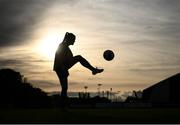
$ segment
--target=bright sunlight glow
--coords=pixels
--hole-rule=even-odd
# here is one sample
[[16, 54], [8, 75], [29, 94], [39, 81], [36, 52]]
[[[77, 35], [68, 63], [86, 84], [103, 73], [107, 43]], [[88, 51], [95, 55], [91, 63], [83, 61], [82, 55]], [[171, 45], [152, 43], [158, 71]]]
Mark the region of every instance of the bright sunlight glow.
[[38, 52], [40, 55], [46, 57], [46, 58], [51, 60], [54, 59], [54, 56], [58, 46], [61, 41], [62, 37], [59, 33], [52, 32], [47, 34], [43, 37], [42, 38], [37, 46]]

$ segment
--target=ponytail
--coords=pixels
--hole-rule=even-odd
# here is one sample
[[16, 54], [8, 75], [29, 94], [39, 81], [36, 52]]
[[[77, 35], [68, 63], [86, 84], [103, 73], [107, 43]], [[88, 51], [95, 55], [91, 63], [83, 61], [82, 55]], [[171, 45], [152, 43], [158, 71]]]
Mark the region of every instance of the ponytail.
[[63, 42], [64, 44], [66, 40], [67, 40], [68, 36], [69, 33], [67, 31], [64, 37]]
[[66, 32], [65, 37], [64, 35], [63, 43], [68, 42], [68, 41], [76, 38], [76, 36], [72, 33]]

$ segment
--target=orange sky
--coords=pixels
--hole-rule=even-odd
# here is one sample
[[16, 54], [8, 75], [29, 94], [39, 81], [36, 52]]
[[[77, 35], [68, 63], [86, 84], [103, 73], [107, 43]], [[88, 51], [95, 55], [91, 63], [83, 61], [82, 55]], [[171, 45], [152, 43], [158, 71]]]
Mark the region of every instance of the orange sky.
[[[42, 8], [38, 15], [32, 16], [35, 13], [25, 12], [32, 18], [38, 18], [28, 28], [28, 37], [24, 37], [22, 44], [14, 46], [10, 46], [2, 47], [1, 51], [0, 60], [8, 62], [1, 68], [8, 67], [13, 68], [25, 75], [33, 85], [41, 88], [46, 91], [59, 91], [60, 89], [58, 78], [52, 70], [54, 55], [57, 46], [62, 40], [66, 31], [74, 33], [77, 37], [75, 45], [70, 47], [75, 55], [79, 54], [86, 58], [93, 65], [105, 69], [104, 73], [92, 76], [90, 71], [84, 68], [79, 64], [70, 69], [69, 86], [69, 91], [83, 91], [84, 86], [87, 85], [89, 91], [97, 91], [97, 84], [102, 83], [102, 90], [109, 90], [111, 87], [115, 91], [141, 90], [163, 79], [179, 72], [180, 68], [180, 55], [178, 51], [180, 48], [180, 44], [178, 40], [180, 30], [179, 25], [179, 18], [178, 8], [172, 8], [177, 3], [172, 3], [172, 6], [167, 3], [163, 0], [153, 1], [146, 0], [142, 2], [135, 0], [121, 0], [117, 1], [113, 0], [90, 0], [86, 1], [80, 0], [75, 1], [71, 0], [67, 2], [63, 1], [54, 1], [52, 3], [47, 1], [41, 5], [41, 2], [34, 3], [33, 7], [38, 10]], [[114, 50], [115, 58], [111, 61], [107, 61], [103, 59], [103, 52], [108, 49]], [[22, 21], [29, 21], [21, 17], [27, 14], [21, 14], [21, 16], [17, 16], [16, 24]], [[12, 66], [12, 61], [14, 61]]]

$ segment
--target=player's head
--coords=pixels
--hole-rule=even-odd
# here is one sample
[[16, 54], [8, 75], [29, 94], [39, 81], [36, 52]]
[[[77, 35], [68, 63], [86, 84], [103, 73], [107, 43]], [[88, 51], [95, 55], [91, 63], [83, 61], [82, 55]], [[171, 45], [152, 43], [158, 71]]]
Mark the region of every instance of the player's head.
[[73, 45], [75, 41], [76, 37], [73, 33], [66, 32], [66, 34], [65, 34], [63, 42], [67, 43], [69, 45]]

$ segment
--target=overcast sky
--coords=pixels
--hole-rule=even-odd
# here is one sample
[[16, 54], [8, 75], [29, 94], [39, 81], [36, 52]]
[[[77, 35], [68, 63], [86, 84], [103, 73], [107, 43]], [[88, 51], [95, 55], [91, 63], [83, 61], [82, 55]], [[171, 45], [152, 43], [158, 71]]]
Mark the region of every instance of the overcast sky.
[[[115, 91], [141, 90], [179, 72], [180, 70], [180, 20], [180, 0], [93, 0], [12, 0], [0, 0], [0, 68], [12, 68], [20, 72], [31, 81], [33, 85], [41, 88], [46, 91], [59, 91], [60, 88], [56, 74], [52, 70], [54, 55], [57, 46], [61, 41], [66, 31], [73, 32], [77, 37], [75, 45], [70, 47], [75, 55], [80, 54], [86, 58], [92, 65], [104, 68], [105, 69], [104, 73], [92, 76], [90, 71], [89, 71], [78, 64], [70, 70], [69, 85], [69, 91], [82, 91], [85, 85], [89, 86], [89, 91], [97, 91], [97, 84], [99, 83], [103, 84], [102, 90], [109, 90], [110, 87]], [[110, 49], [114, 51], [116, 57], [111, 61], [105, 61], [102, 56], [105, 49]]]

